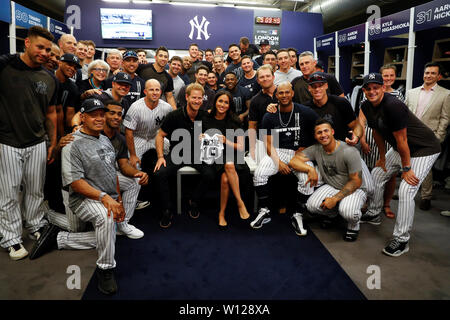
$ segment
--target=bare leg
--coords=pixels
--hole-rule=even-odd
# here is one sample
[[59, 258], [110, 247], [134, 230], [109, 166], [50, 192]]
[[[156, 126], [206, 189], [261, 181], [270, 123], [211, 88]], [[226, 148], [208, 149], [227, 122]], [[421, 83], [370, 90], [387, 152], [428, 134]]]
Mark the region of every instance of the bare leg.
[[393, 218], [395, 217], [395, 213], [390, 209], [390, 203], [394, 194], [396, 185], [396, 175], [393, 175], [387, 183], [386, 182], [384, 193], [384, 203], [383, 208], [387, 217], [389, 218]]
[[226, 163], [224, 167], [225, 167], [225, 172], [227, 176], [229, 185], [236, 199], [239, 211], [240, 217], [243, 219], [247, 219], [249, 218], [249, 214], [247, 210], [240, 194], [239, 182], [239, 178], [235, 169], [234, 163]]
[[224, 172], [221, 177], [221, 183], [220, 202], [219, 221], [219, 225], [222, 226], [226, 226], [227, 224], [226, 220], [225, 219], [225, 212], [228, 200], [229, 194], [229, 189], [230, 189], [228, 180], [227, 176]]

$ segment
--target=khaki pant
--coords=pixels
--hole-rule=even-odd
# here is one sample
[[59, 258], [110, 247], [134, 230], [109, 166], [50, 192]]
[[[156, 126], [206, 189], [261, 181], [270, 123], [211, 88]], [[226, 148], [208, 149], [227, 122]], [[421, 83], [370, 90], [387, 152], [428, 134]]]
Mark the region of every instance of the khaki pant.
[[432, 196], [433, 183], [433, 179], [432, 170], [430, 170], [430, 171], [422, 183], [421, 188], [421, 199], [431, 200]]

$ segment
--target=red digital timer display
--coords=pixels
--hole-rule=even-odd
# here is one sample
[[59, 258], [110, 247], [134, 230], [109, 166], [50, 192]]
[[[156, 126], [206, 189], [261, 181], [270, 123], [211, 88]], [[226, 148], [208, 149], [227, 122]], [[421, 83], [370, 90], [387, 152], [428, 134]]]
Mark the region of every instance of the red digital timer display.
[[256, 24], [263, 24], [276, 25], [280, 25], [281, 21], [281, 18], [279, 17], [256, 17]]

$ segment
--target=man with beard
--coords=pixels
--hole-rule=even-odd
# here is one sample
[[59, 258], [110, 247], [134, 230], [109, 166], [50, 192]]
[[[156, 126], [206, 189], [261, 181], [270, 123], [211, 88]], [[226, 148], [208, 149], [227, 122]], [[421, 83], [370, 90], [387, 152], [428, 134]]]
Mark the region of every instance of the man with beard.
[[[195, 79], [196, 79], [195, 83], [200, 84], [204, 89], [204, 94], [202, 108], [204, 110], [208, 110], [212, 108], [215, 92], [211, 89], [206, 86], [208, 73], [209, 71], [207, 67], [202, 65], [197, 68], [195, 75]], [[186, 92], [187, 86], [184, 86], [180, 91], [178, 97], [179, 102], [178, 107], [186, 107], [187, 103], [186, 98]]]

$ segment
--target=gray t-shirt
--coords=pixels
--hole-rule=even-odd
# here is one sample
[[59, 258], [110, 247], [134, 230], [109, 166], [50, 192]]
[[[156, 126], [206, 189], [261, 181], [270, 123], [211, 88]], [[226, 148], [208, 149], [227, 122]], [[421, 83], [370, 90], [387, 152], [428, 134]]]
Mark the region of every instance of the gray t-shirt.
[[318, 165], [318, 168], [324, 182], [336, 189], [341, 190], [348, 181], [349, 179], [349, 174], [357, 172], [362, 172], [361, 159], [358, 151], [356, 148], [349, 146], [344, 142], [340, 141], [338, 148], [332, 154], [327, 154], [321, 144], [315, 144], [302, 151], [311, 161], [316, 161]]
[[[62, 174], [63, 186], [68, 186], [72, 183], [78, 180], [83, 179], [90, 185], [96, 189], [106, 193], [116, 200], [118, 198], [117, 189], [117, 174], [115, 166], [116, 157], [114, 149], [108, 137], [101, 134], [98, 138], [77, 131], [73, 134], [74, 138], [73, 142], [65, 146], [62, 150]], [[69, 190], [69, 206], [74, 213], [85, 198], [85, 197], [77, 193], [70, 187]]]

